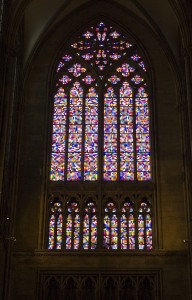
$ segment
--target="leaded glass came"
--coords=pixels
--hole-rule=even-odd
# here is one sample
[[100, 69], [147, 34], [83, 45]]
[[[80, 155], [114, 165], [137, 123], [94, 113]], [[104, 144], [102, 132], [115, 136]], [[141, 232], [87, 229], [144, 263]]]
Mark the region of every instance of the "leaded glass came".
[[99, 22], [88, 29], [74, 40], [65, 52], [57, 67], [56, 81], [54, 97], [53, 112], [52, 143], [50, 177], [50, 181], [96, 181], [100, 180], [109, 181], [151, 181], [151, 155], [150, 132], [148, 74], [146, 64], [140, 53], [122, 32], [103, 22]]

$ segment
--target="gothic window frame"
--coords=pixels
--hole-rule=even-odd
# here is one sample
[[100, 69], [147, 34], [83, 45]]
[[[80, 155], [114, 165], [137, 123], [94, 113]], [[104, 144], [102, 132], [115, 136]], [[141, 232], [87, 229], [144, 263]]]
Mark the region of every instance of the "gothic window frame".
[[[66, 58], [65, 64], [66, 66], [63, 76], [67, 76], [70, 81], [67, 83], [63, 84], [63, 88], [67, 91], [67, 104], [70, 100], [69, 92], [72, 87], [74, 87], [75, 81], [70, 79], [68, 75], [73, 73], [79, 84], [81, 78], [81, 88], [83, 88], [84, 94], [82, 97], [83, 106], [85, 106], [85, 96], [93, 86], [92, 84], [86, 84], [82, 82], [85, 78], [80, 75], [90, 73], [86, 76], [92, 76], [97, 83], [94, 87], [98, 100], [98, 110], [101, 112], [97, 120], [99, 128], [97, 145], [98, 149], [97, 153], [98, 169], [97, 179], [92, 181], [126, 181], [126, 183], [148, 183], [153, 182], [154, 178], [153, 157], [153, 132], [152, 128], [153, 118], [152, 105], [151, 101], [152, 97], [151, 85], [152, 81], [151, 76], [151, 70], [150, 65], [140, 46], [132, 37], [118, 26], [114, 25], [115, 30], [119, 30], [123, 37], [130, 41], [131, 47], [127, 49], [129, 57], [120, 58], [120, 62], [115, 60], [113, 62], [113, 66], [108, 66], [108, 70], [105, 74], [106, 79], [110, 79], [109, 74], [116, 72], [121, 78], [120, 83], [113, 84], [108, 81], [106, 83], [99, 79], [100, 74], [94, 65], [90, 67], [89, 65], [90, 61], [82, 58], [80, 54], [75, 56], [73, 66], [80, 64], [82, 65], [74, 70], [72, 67], [67, 72], [67, 67], [69, 68], [71, 59], [67, 58], [74, 53], [74, 49], [72, 49], [72, 45], [76, 44], [80, 36], [76, 35], [66, 43], [60, 56], [60, 62], [58, 65], [58, 59], [55, 69], [60, 71], [65, 63], [62, 59]], [[106, 84], [108, 88], [113, 88], [113, 92], [117, 94], [117, 109], [118, 111], [117, 130], [116, 163], [117, 174], [116, 179], [108, 179], [104, 178], [104, 157], [106, 153], [104, 149], [104, 136], [106, 135], [104, 131], [104, 105], [105, 107], [104, 99], [104, 95], [107, 91]], [[132, 168], [132, 179], [122, 179], [120, 165], [123, 160], [120, 146], [126, 143], [124, 142], [120, 143], [120, 135], [123, 136], [120, 132], [124, 124], [121, 124], [119, 111], [120, 107], [119, 100], [124, 96], [118, 97], [119, 91], [122, 85], [127, 83], [131, 89], [133, 94], [132, 96], [133, 100], [132, 109], [134, 110], [132, 124], [133, 124], [132, 141], [131, 141], [133, 149], [132, 148], [131, 153], [125, 152], [129, 163], [129, 169]], [[60, 185], [60, 182], [66, 183], [72, 181], [91, 181], [85, 178], [84, 172], [85, 154], [85, 143], [81, 142], [81, 146], [80, 155], [82, 156], [81, 163], [79, 157], [79, 171], [81, 178], [75, 179], [70, 179], [68, 170], [69, 160], [68, 156], [70, 156], [69, 151], [73, 151], [72, 155], [77, 153], [69, 147], [68, 140], [65, 144], [64, 154], [65, 158], [63, 163], [64, 165], [65, 173], [62, 178], [56, 180], [52, 177], [47, 179], [53, 183], [56, 182]], [[143, 122], [142, 120], [136, 121], [137, 116], [135, 111], [137, 107], [136, 100], [140, 97], [146, 97], [144, 96], [136, 96], [139, 87], [144, 87], [147, 100], [146, 99], [148, 114], [147, 112], [147, 117], [149, 117], [148, 128], [146, 132], [139, 131], [136, 133], [136, 122]], [[141, 159], [147, 159], [151, 162], [149, 164], [150, 172], [150, 179], [138, 179], [139, 175], [136, 173], [142, 173], [139, 166], [142, 162], [139, 157], [139, 153], [144, 156], [145, 152], [137, 152], [136, 147], [142, 148], [142, 143], [148, 143], [150, 148], [150, 157]], [[63, 79], [59, 73], [60, 72], [55, 71], [53, 80], [52, 95], [52, 119], [54, 116], [54, 105], [53, 101], [54, 97], [57, 97], [58, 89], [58, 85]], [[135, 73], [140, 73], [143, 77], [144, 82], [142, 85], [138, 84], [134, 84], [132, 79], [140, 76]], [[85, 138], [85, 132], [86, 122], [84, 118], [83, 124], [81, 120], [82, 142]], [[69, 138], [69, 126], [73, 123], [70, 123], [70, 119], [66, 125], [66, 137]], [[139, 135], [144, 135], [149, 141], [139, 141]], [[51, 158], [53, 153], [50, 148], [49, 170], [51, 170]], [[135, 67], [133, 78], [128, 78], [131, 73], [132, 66]], [[122, 68], [123, 64], [128, 66], [131, 60], [131, 65], [125, 70]], [[70, 114], [68, 103], [66, 106], [66, 115]], [[87, 25], [84, 30], [81, 30], [80, 33], [89, 29], [91, 25]], [[133, 59], [134, 53], [139, 57], [139, 61]], [[143, 63], [143, 67], [140, 66], [138, 72], [136, 71], [139, 63]], [[142, 110], [144, 108], [143, 104], [138, 104]], [[82, 113], [85, 114], [85, 108], [82, 108]], [[117, 71], [117, 69], [122, 69], [125, 71]], [[52, 134], [49, 140], [52, 140], [53, 136]], [[133, 153], [133, 158], [129, 155]], [[52, 124], [50, 130], [52, 133]], [[54, 149], [53, 141], [51, 143]], [[83, 69], [88, 70], [87, 73]], [[131, 125], [126, 125], [127, 128]], [[137, 134], [137, 142], [136, 140], [136, 136]], [[81, 71], [76, 71], [80, 69]]]
[[[98, 212], [98, 234], [97, 238], [100, 247], [94, 250], [99, 251], [113, 251], [115, 250], [105, 248], [103, 244], [103, 228], [104, 200], [106, 196], [113, 191], [112, 194], [117, 194], [117, 198], [120, 199], [122, 195], [126, 190], [126, 196], [131, 198], [139, 192], [140, 197], [145, 197], [146, 191], [148, 192], [146, 197], [151, 202], [152, 226], [153, 233], [152, 238], [152, 249], [155, 249], [157, 243], [156, 230], [157, 221], [154, 216], [156, 214], [155, 205], [155, 191], [154, 148], [153, 125], [154, 121], [152, 97], [152, 75], [150, 63], [140, 45], [133, 37], [120, 26], [107, 21], [109, 23], [117, 30], [127, 37], [137, 50], [146, 64], [148, 72], [142, 71], [147, 84], [146, 88], [148, 96], [147, 104], [149, 111], [148, 113], [149, 119], [150, 154], [151, 179], [144, 181], [133, 180], [132, 181], [126, 180], [124, 181], [119, 179], [114, 181], [103, 180], [102, 175], [102, 161], [101, 157], [102, 155], [103, 135], [98, 138], [100, 145], [100, 149], [98, 153], [98, 158], [100, 169], [98, 173], [99, 179], [95, 181], [85, 181], [81, 180], [75, 181], [67, 181], [65, 176], [65, 180], [51, 181], [48, 175], [48, 193], [53, 199], [57, 194], [62, 195], [61, 198], [65, 197], [73, 192], [76, 194], [80, 195], [81, 201], [81, 214], [82, 212], [82, 205], [84, 205], [86, 196], [83, 198], [84, 193], [87, 189], [90, 190], [91, 197], [97, 194], [96, 199], [97, 197], [96, 203]], [[53, 101], [56, 91], [55, 82], [58, 82], [60, 74], [54, 72], [54, 77], [52, 80], [52, 91], [51, 96], [52, 114], [51, 121], [54, 115], [54, 108]], [[65, 49], [70, 49], [71, 44], [75, 41], [79, 34], [74, 34], [74, 38], [70, 39], [62, 48], [61, 54], [57, 56], [61, 58], [63, 53], [67, 53]], [[140, 251], [140, 249], [128, 249], [124, 250], [119, 247], [120, 243], [119, 241], [117, 251]], [[80, 34], [88, 29], [92, 24], [96, 24], [96, 20], [91, 24], [89, 24], [79, 31]], [[87, 68], [87, 62], [80, 58], [78, 59], [82, 64], [82, 68]], [[99, 78], [94, 68], [92, 68], [90, 74], [96, 78]], [[47, 243], [48, 229], [46, 229], [45, 248], [47, 248]], [[50, 136], [49, 140], [52, 140], [52, 123], [50, 126]], [[104, 109], [104, 96], [102, 96], [102, 104], [98, 104]], [[93, 251], [90, 249], [82, 249], [82, 247], [76, 251]], [[80, 243], [82, 244], [82, 227], [80, 230]], [[99, 88], [98, 97], [99, 99], [102, 89], [102, 84]], [[118, 214], [120, 214], [120, 203], [117, 203], [118, 209]], [[74, 249], [69, 250], [62, 248], [61, 251], [75, 251]], [[58, 66], [58, 59], [54, 69], [56, 70]], [[51, 152], [51, 148], [48, 160], [50, 163]], [[48, 174], [51, 166], [48, 162]], [[137, 63], [133, 60], [132, 64], [136, 66]], [[116, 70], [117, 65], [110, 70]], [[49, 220], [48, 216], [46, 220], [47, 225]], [[113, 90], [117, 89], [118, 83]], [[102, 122], [102, 131], [104, 125]], [[134, 192], [131, 195], [130, 190]], [[102, 110], [102, 118], [104, 114]], [[86, 85], [84, 82], [84, 84], [83, 89]], [[143, 251], [147, 250], [146, 247]], [[136, 148], [134, 150], [136, 154]]]
[[[154, 226], [150, 226], [149, 224], [154, 224], [153, 204], [152, 203], [153, 198], [150, 193], [144, 194], [124, 193], [119, 196], [109, 193], [102, 198], [102, 203], [100, 203], [99, 195], [87, 193], [88, 194], [78, 194], [72, 193], [69, 195], [51, 195], [49, 202], [50, 210], [55, 204], [59, 203], [62, 210], [62, 224], [58, 235], [54, 235], [54, 239], [53, 246], [50, 247], [50, 234], [52, 238], [52, 231], [48, 225], [47, 238], [46, 243], [49, 251], [80, 252], [82, 251], [87, 252], [110, 251], [114, 252], [117, 251], [124, 252], [151, 251], [154, 247]], [[133, 214], [134, 218], [134, 234], [130, 233], [132, 228], [126, 228], [126, 234], [123, 235], [123, 231], [122, 226], [123, 222], [122, 217], [122, 208], [128, 200], [132, 203], [133, 210], [129, 210], [129, 213]], [[96, 216], [97, 220], [93, 225], [85, 228], [84, 223], [87, 206], [88, 203], [93, 203], [95, 207], [95, 210], [91, 216]], [[50, 224], [51, 217], [51, 213], [48, 213], [47, 223]], [[55, 222], [55, 232], [58, 232], [57, 219]], [[74, 206], [76, 210], [70, 208], [72, 203], [78, 204]], [[144, 209], [141, 210], [141, 204], [147, 204], [143, 205]], [[58, 248], [58, 239], [60, 241], [60, 245]], [[99, 205], [101, 204], [101, 210], [99, 210]], [[126, 239], [123, 243], [123, 238]], [[56, 210], [57, 216], [59, 214]]]

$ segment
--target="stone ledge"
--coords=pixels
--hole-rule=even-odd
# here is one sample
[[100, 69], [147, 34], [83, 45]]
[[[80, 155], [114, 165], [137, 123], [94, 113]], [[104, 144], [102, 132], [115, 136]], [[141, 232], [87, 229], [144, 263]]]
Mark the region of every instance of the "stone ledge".
[[23, 251], [17, 251], [13, 252], [13, 256], [17, 257], [26, 256], [30, 257], [35, 256], [33, 257], [52, 256], [56, 256], [54, 257], [63, 256], [145, 256], [185, 256], [189, 255], [187, 250], [183, 251], [167, 251], [163, 250], [143, 251], [105, 251], [97, 250], [91, 251], [66, 251], [38, 250], [31, 251], [25, 250], [21, 250]]

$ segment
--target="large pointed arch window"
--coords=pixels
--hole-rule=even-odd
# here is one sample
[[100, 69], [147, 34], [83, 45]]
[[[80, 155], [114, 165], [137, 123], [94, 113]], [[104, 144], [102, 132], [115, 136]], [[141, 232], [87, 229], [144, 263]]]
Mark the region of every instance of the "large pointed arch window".
[[152, 177], [151, 172], [149, 102], [149, 89], [148, 74], [145, 62], [133, 43], [120, 31], [107, 24], [100, 22], [86, 30], [71, 43], [58, 65], [56, 77], [56, 85], [54, 97], [52, 141], [50, 176], [50, 181], [96, 181], [100, 180], [107, 181], [150, 181]]

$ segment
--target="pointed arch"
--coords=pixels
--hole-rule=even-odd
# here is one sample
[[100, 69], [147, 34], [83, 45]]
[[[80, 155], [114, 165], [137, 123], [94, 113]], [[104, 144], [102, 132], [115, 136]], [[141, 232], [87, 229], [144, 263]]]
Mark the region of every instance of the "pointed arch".
[[99, 180], [110, 181], [150, 181], [152, 177], [151, 171], [149, 102], [148, 89], [147, 67], [142, 56], [125, 34], [106, 23], [102, 21], [94, 24], [73, 40], [59, 62], [56, 77], [56, 90], [54, 99], [51, 164], [50, 181], [95, 181]]

